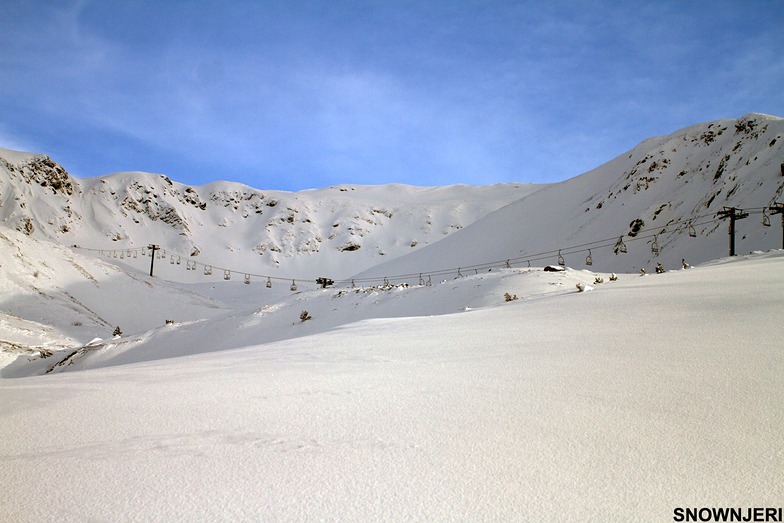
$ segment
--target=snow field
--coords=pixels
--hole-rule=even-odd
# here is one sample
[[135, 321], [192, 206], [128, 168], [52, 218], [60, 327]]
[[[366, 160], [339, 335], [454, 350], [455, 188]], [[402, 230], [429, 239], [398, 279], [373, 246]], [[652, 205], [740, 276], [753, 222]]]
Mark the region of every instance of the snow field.
[[13, 521], [150, 520], [443, 520], [636, 521], [669, 520], [676, 506], [777, 506], [784, 497], [781, 431], [784, 427], [780, 314], [784, 285], [780, 277], [784, 253], [777, 251], [660, 275], [628, 276], [587, 293], [568, 292], [434, 317], [369, 319], [313, 335], [221, 352], [47, 376], [0, 381], [0, 476], [6, 486], [0, 494], [0, 512]]

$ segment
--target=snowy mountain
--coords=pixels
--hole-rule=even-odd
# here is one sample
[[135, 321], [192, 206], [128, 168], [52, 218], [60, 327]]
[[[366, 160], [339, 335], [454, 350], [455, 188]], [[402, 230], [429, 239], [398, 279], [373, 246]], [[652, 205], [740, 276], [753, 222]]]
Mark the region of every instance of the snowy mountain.
[[[34, 237], [97, 250], [137, 250], [154, 243], [181, 260], [189, 258], [204, 264], [234, 268], [237, 272], [291, 278], [315, 279], [319, 275], [346, 277], [374, 265], [387, 258], [394, 258], [433, 243], [497, 209], [538, 189], [538, 185], [504, 184], [483, 187], [463, 186], [436, 187], [388, 186], [341, 186], [297, 192], [263, 191], [232, 182], [217, 182], [194, 188], [171, 181], [166, 176], [147, 173], [119, 173], [92, 179], [75, 179], [47, 156], [18, 153], [0, 149], [0, 223]], [[188, 272], [165, 275], [174, 279], [187, 279]]]
[[[754, 113], [741, 118], [701, 124], [649, 140], [592, 171], [560, 183], [545, 185], [504, 184], [485, 187], [340, 186], [294, 193], [263, 191], [226, 181], [193, 188], [150, 173], [120, 173], [92, 179], [75, 179], [47, 156], [0, 149], [0, 232], [4, 330], [0, 339], [10, 362], [19, 352], [31, 354], [80, 347], [94, 338], [105, 338], [116, 325], [128, 335], [161, 327], [163, 320], [199, 321], [230, 313], [258, 315], [261, 307], [266, 307], [263, 333], [254, 333], [256, 340], [275, 340], [371, 318], [451, 313], [461, 308], [487, 305], [506, 291], [516, 293], [516, 283], [501, 291], [502, 274], [476, 285], [475, 296], [461, 283], [457, 304], [432, 291], [418, 291], [423, 303], [407, 298], [394, 305], [375, 303], [380, 288], [410, 297], [395, 285], [433, 289], [434, 283], [497, 271], [562, 264], [576, 269], [571, 284], [617, 273], [652, 272], [657, 262], [669, 269], [680, 268], [682, 259], [697, 265], [728, 254], [728, 221], [716, 216], [723, 207], [738, 207], [750, 215], [737, 223], [736, 250], [740, 253], [781, 247], [781, 224], [768, 208], [781, 200], [784, 187], [784, 119]], [[371, 289], [347, 305], [347, 296], [335, 302], [337, 312], [291, 331], [290, 319], [304, 294], [325, 300], [314, 280], [320, 276], [333, 278], [340, 289]], [[145, 358], [167, 357], [150, 342]], [[547, 288], [525, 289], [519, 295], [542, 295]], [[150, 242], [161, 246], [152, 260], [147, 246]], [[145, 276], [153, 263], [156, 279]], [[541, 281], [559, 285], [550, 274]], [[187, 288], [166, 282], [191, 282]], [[228, 349], [238, 343], [217, 343]]]
[[[772, 214], [784, 191], [784, 119], [753, 113], [742, 118], [701, 124], [650, 140], [583, 175], [557, 184], [476, 187], [340, 186], [294, 193], [263, 191], [225, 181], [192, 188], [150, 173], [120, 173], [92, 179], [75, 179], [48, 156], [0, 150], [0, 378], [0, 477], [9, 478], [0, 492], [0, 521], [159, 520], [363, 520], [668, 521], [677, 507], [779, 507], [784, 491], [780, 477], [784, 361], [781, 356], [782, 216]], [[728, 258], [728, 221], [716, 215], [727, 206], [749, 214], [736, 222], [736, 257]], [[334, 286], [315, 283], [318, 276], [335, 278]]]
[[[200, 187], [189, 187], [150, 173], [121, 173], [78, 181], [48, 157], [0, 150], [0, 222], [26, 234], [119, 257], [124, 249], [130, 263], [142, 271], [147, 265], [139, 259], [145, 246], [157, 243], [175, 266], [172, 271], [158, 265], [166, 280], [193, 281], [209, 267], [230, 270], [230, 274], [302, 280], [325, 276], [338, 280], [365, 279], [369, 283], [381, 283], [384, 277], [416, 284], [420, 273], [434, 276], [504, 266], [542, 265], [562, 261], [568, 266], [588, 268], [587, 259], [604, 271], [633, 272], [659, 262], [677, 268], [682, 258], [696, 264], [728, 254], [728, 221], [716, 218], [723, 207], [737, 207], [750, 213], [749, 219], [737, 222], [736, 253], [782, 246], [778, 226], [766, 227], [761, 222], [770, 223], [770, 206], [781, 200], [784, 187], [784, 119], [753, 113], [743, 117], [696, 125], [662, 137], [652, 138], [596, 169], [561, 183], [540, 185], [505, 184], [483, 187], [341, 186], [297, 192], [263, 191], [230, 182], [216, 182]], [[627, 249], [626, 254], [615, 254], [619, 247]]]
[[[511, 259], [514, 266], [557, 264], [559, 252], [567, 266], [586, 268], [589, 255], [594, 267], [604, 271], [635, 272], [642, 268], [652, 270], [657, 261], [669, 268], [678, 268], [684, 258], [691, 263], [701, 263], [728, 255], [728, 221], [716, 217], [724, 207], [736, 207], [750, 212], [747, 220], [737, 221], [736, 253], [782, 247], [781, 223], [771, 223], [769, 206], [784, 201], [784, 119], [760, 114], [751, 114], [743, 117], [696, 125], [662, 137], [652, 138], [605, 164], [576, 178], [546, 186], [497, 211], [430, 247], [375, 267], [359, 275], [357, 279], [406, 274], [427, 273], [452, 274], [460, 267], [463, 272], [505, 266], [505, 260]], [[628, 252], [616, 252], [620, 239]]]

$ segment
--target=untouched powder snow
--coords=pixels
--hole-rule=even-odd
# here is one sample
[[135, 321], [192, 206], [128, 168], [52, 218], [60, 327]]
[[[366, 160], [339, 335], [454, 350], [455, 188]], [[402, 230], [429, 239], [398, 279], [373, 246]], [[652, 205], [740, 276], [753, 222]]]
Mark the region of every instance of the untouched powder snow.
[[[784, 288], [780, 217], [772, 214], [784, 194], [784, 119], [751, 113], [743, 117], [700, 124], [647, 141], [590, 172], [558, 184], [426, 187], [343, 185], [294, 193], [259, 190], [225, 181], [192, 188], [151, 173], [124, 173], [77, 181], [46, 155], [0, 150], [0, 479], [0, 521], [390, 521], [669, 521], [680, 507], [781, 507], [784, 499], [784, 360], [781, 319]], [[737, 227], [737, 257], [727, 258], [727, 224], [716, 213], [733, 205], [750, 213]], [[320, 275], [338, 281], [327, 289], [315, 284]], [[652, 273], [659, 262], [668, 272], [639, 277], [641, 267]], [[160, 244], [159, 258], [150, 258], [150, 244]], [[697, 267], [680, 270], [683, 258]]]
[[[438, 294], [443, 308], [461, 311], [432, 317], [367, 319], [308, 336], [248, 346], [233, 350], [45, 376], [0, 380], [0, 514], [7, 521], [403, 520], [534, 521], [670, 521], [675, 507], [779, 507], [783, 499], [784, 355], [781, 350], [784, 252], [775, 250], [647, 277], [621, 275], [618, 282], [595, 285], [592, 293], [578, 293], [573, 285], [558, 292], [467, 310], [458, 290]], [[220, 339], [212, 329], [227, 335], [232, 323], [241, 331], [248, 315], [240, 314], [202, 322], [206, 341]], [[296, 306], [324, 312], [323, 297], [312, 293]], [[188, 353], [189, 337], [169, 339], [172, 353]], [[372, 306], [383, 307], [394, 295], [384, 294]], [[530, 279], [532, 272], [505, 276]]]

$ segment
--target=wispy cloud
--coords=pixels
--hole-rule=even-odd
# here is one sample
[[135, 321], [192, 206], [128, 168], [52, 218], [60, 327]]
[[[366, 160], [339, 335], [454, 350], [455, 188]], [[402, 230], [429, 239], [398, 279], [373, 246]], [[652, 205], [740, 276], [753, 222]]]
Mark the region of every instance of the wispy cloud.
[[776, 53], [784, 41], [779, 28], [784, 16], [774, 1], [750, 4], [661, 1], [650, 3], [511, 2], [440, 4], [402, 3], [391, 4], [283, 2], [243, 3], [12, 2], [0, 25], [0, 45], [10, 52], [0, 55], [0, 127], [8, 137], [39, 136], [35, 144], [66, 151], [95, 174], [125, 167], [161, 171], [194, 183], [225, 176], [254, 184], [287, 183], [290, 188], [342, 182], [485, 183], [502, 180], [543, 181], [564, 179], [596, 166], [650, 136], [708, 119], [736, 116], [752, 110], [783, 114], [784, 65]]

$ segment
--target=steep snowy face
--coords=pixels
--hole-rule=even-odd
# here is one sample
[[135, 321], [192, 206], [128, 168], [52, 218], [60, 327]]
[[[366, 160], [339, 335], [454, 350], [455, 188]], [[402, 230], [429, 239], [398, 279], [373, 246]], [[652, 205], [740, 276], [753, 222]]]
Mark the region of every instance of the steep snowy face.
[[779, 216], [772, 219], [770, 207], [784, 200], [784, 120], [773, 116], [750, 114], [743, 117], [696, 125], [668, 135], [647, 140], [630, 151], [583, 175], [542, 189], [495, 212], [433, 246], [395, 261], [378, 266], [356, 276], [370, 278], [453, 269], [486, 270], [510, 260], [512, 265], [538, 265], [563, 263], [573, 267], [589, 267], [589, 261], [596, 270], [627, 272], [653, 268], [657, 261], [670, 268], [680, 266], [682, 258], [697, 263], [728, 255], [728, 222], [716, 216], [725, 207], [736, 207], [749, 213], [748, 218], [736, 223], [736, 251], [740, 253], [782, 247], [782, 232]]
[[61, 234], [70, 231], [70, 223], [80, 218], [73, 208], [73, 196], [79, 189], [72, 177], [58, 164], [52, 161], [48, 156], [20, 153], [0, 148], [0, 220], [7, 225], [29, 235], [34, 233], [39, 226], [43, 231], [57, 231]]
[[[539, 185], [511, 184], [488, 186], [417, 187], [398, 185], [376, 186], [340, 186], [297, 192], [263, 191], [232, 182], [217, 182], [194, 188], [170, 180], [167, 176], [138, 172], [119, 173], [92, 179], [75, 179], [48, 157], [0, 150], [0, 189], [2, 196], [0, 222], [30, 236], [98, 250], [138, 249], [154, 242], [170, 253], [182, 257], [198, 257], [201, 262], [231, 267], [246, 272], [313, 278], [320, 274], [346, 276], [437, 241], [497, 209], [538, 189]], [[186, 279], [187, 273], [166, 275], [175, 279]]]

